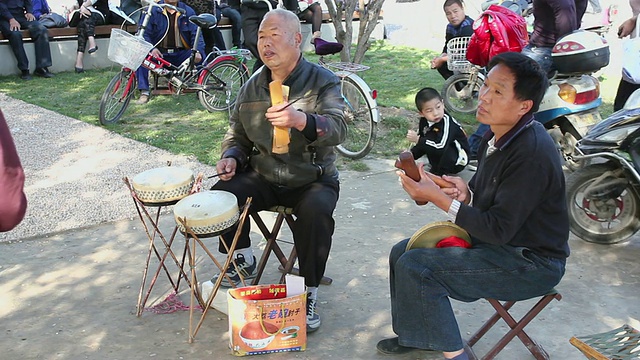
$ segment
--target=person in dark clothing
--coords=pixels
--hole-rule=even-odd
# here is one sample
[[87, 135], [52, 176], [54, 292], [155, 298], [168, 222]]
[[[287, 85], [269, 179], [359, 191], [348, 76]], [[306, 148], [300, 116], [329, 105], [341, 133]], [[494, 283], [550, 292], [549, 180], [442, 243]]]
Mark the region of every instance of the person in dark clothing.
[[[78, 40], [77, 53], [75, 67], [75, 72], [80, 73], [84, 72], [84, 66], [83, 61], [85, 51], [91, 54], [95, 53], [98, 49], [95, 38], [95, 26], [109, 23], [110, 13], [108, 0], [78, 0], [78, 10], [74, 15], [72, 21], [77, 28], [78, 34]], [[87, 50], [87, 43], [89, 46]]]
[[553, 47], [559, 38], [579, 28], [585, 11], [587, 6], [588, 0], [534, 0], [533, 5], [534, 27], [529, 43], [522, 51], [522, 53], [537, 61], [542, 67], [544, 71], [548, 72], [554, 70], [551, 54]]
[[[261, 22], [265, 14], [270, 10], [268, 5], [263, 1], [258, 1], [256, 2], [243, 2], [241, 8], [242, 26], [242, 30], [244, 37], [244, 45], [251, 53], [256, 60], [253, 67], [252, 71], [255, 72], [263, 65], [257, 46], [258, 38], [258, 30]], [[267, 0], [273, 9], [277, 8], [278, 3], [277, 1]]]
[[443, 6], [444, 11], [448, 21], [449, 22], [446, 29], [445, 43], [441, 55], [431, 60], [431, 68], [436, 69], [444, 79], [447, 79], [453, 75], [453, 72], [448, 69], [447, 64], [447, 43], [452, 39], [458, 37], [471, 36], [473, 33], [473, 19], [465, 14], [463, 2], [462, 0], [446, 0]]
[[445, 111], [442, 99], [438, 91], [432, 88], [423, 88], [416, 94], [415, 101], [418, 111], [422, 116], [419, 121], [419, 129], [417, 133], [412, 130], [408, 131], [407, 138], [415, 144], [410, 150], [416, 160], [426, 154], [431, 166], [430, 172], [437, 175], [450, 174], [456, 174], [463, 170], [468, 162], [469, 145], [465, 134], [459, 123]]
[[232, 39], [233, 47], [238, 48], [242, 48], [242, 40], [241, 36], [242, 26], [242, 22], [240, 6], [240, 0], [219, 0], [219, 2], [216, 2], [216, 16], [219, 20], [223, 15], [230, 20], [232, 25], [231, 26]]
[[[230, 192], [235, 195], [240, 206], [244, 205], [247, 198], [252, 197], [251, 211], [262, 211], [276, 205], [282, 205], [293, 208], [295, 221], [291, 228], [298, 257], [300, 275], [304, 277], [307, 288], [307, 332], [316, 331], [322, 323], [317, 308], [318, 287], [324, 274], [331, 246], [335, 223], [333, 215], [339, 194], [339, 178], [334, 147], [344, 141], [347, 129], [344, 117], [344, 101], [340, 93], [340, 79], [330, 71], [303, 58], [300, 48], [302, 37], [299, 20], [290, 10], [276, 9], [267, 13], [259, 28], [258, 50], [265, 65], [248, 80], [241, 89], [229, 121], [230, 125], [222, 143], [222, 157], [215, 166], [219, 173], [224, 173], [212, 189]], [[249, 221], [243, 224], [234, 253], [235, 262], [221, 279], [223, 286], [241, 285], [241, 274], [246, 280], [256, 276], [256, 261], [251, 245]], [[282, 104], [272, 106], [269, 85], [272, 81], [280, 81], [289, 88], [289, 96], [294, 99], [304, 95], [304, 100], [291, 105], [286, 101]], [[289, 129], [290, 139], [288, 151], [284, 154], [273, 153], [274, 125]], [[236, 233], [237, 224], [220, 238], [219, 252], [226, 252]], [[222, 274], [217, 274], [210, 282], [215, 283]]]
[[543, 126], [532, 118], [548, 86], [547, 75], [536, 62], [520, 53], [507, 52], [495, 56], [489, 61], [487, 78], [480, 90], [477, 120], [491, 126], [481, 142], [478, 169], [467, 185], [460, 177], [444, 176], [455, 188], [439, 188], [423, 171], [418, 182], [398, 171], [404, 190], [417, 202], [431, 202], [447, 213], [451, 221], [465, 230], [471, 237], [473, 247], [421, 248], [406, 250], [408, 238], [393, 247], [389, 256], [391, 303], [393, 331], [399, 336], [379, 341], [377, 348], [383, 354], [399, 354], [418, 349], [442, 350], [446, 359], [468, 360], [459, 329], [449, 298], [470, 303], [482, 298], [517, 301], [544, 295], [559, 283], [564, 274], [566, 259], [569, 255], [569, 222], [566, 203], [564, 175], [554, 142]]
[[297, 15], [299, 19], [311, 23], [312, 29], [311, 44], [315, 44], [315, 39], [321, 37], [322, 13], [322, 8], [318, 0], [283, 0], [284, 7]]
[[[222, 33], [218, 27], [214, 27], [213, 29], [202, 29], [202, 36], [204, 40], [205, 46], [204, 50], [205, 54], [209, 54], [213, 50], [214, 46], [221, 50], [226, 50], [226, 47]], [[217, 10], [213, 0], [186, 0], [185, 3], [191, 7], [198, 15], [205, 13], [211, 14], [216, 16], [217, 21], [220, 21], [221, 17], [221, 13]]]
[[20, 29], [28, 29], [34, 42], [36, 62], [36, 66], [35, 75], [46, 78], [50, 78], [54, 76], [48, 69], [52, 64], [51, 54], [49, 44], [48, 32], [47, 28], [37, 21], [33, 13], [33, 8], [30, 0], [0, 0], [0, 30], [5, 38], [8, 39], [12, 50], [17, 61], [17, 65], [21, 72], [20, 77], [24, 80], [30, 80], [31, 76], [29, 72], [29, 61], [25, 51], [21, 32]]
[[27, 199], [24, 192], [25, 175], [10, 131], [1, 110], [0, 112], [0, 232], [4, 232], [9, 231], [16, 227], [23, 219], [27, 208]]
[[[145, 41], [158, 46], [151, 50], [151, 54], [155, 57], [161, 58], [177, 66], [178, 66], [191, 57], [191, 47], [195, 45], [197, 51], [194, 59], [197, 64], [204, 59], [204, 51], [205, 46], [202, 37], [198, 38], [198, 43], [195, 42], [198, 27], [189, 21], [189, 17], [195, 15], [195, 11], [185, 3], [174, 0], [164, 0], [163, 2], [178, 8], [184, 9], [186, 13], [181, 13], [169, 8], [161, 9], [155, 6], [150, 14], [144, 16], [150, 16], [144, 36]], [[149, 85], [149, 70], [141, 65], [136, 71], [136, 75], [138, 80], [138, 88], [141, 93], [140, 98], [135, 102], [140, 105], [145, 104], [149, 101], [150, 88]], [[140, 20], [144, 21], [144, 17]]]

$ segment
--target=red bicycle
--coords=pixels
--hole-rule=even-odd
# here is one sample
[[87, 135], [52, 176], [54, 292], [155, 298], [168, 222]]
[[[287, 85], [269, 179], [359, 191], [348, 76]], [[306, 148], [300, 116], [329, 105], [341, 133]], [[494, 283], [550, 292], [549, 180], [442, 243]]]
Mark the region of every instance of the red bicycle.
[[161, 58], [153, 57], [149, 52], [155, 45], [145, 42], [143, 35], [149, 19], [145, 14], [149, 14], [154, 6], [162, 8], [166, 7], [183, 12], [185, 11], [171, 5], [149, 2], [147, 7], [143, 8], [143, 23], [135, 36], [119, 29], [113, 29], [108, 54], [109, 58], [123, 66], [122, 70], [110, 81], [101, 98], [99, 114], [100, 123], [104, 125], [117, 123], [125, 112], [137, 88], [136, 68], [143, 66], [152, 72], [166, 78], [170, 90], [177, 95], [187, 92], [196, 91], [201, 104], [210, 112], [228, 110], [234, 105], [239, 89], [249, 79], [249, 71], [245, 61], [251, 57], [248, 49], [235, 49], [222, 51], [217, 49], [208, 54], [201, 64], [195, 65], [196, 45], [201, 35], [202, 29], [209, 29], [216, 26], [216, 17], [210, 14], [202, 14], [190, 17], [189, 21], [198, 26], [194, 44], [191, 50], [191, 55], [181, 66], [176, 66]]

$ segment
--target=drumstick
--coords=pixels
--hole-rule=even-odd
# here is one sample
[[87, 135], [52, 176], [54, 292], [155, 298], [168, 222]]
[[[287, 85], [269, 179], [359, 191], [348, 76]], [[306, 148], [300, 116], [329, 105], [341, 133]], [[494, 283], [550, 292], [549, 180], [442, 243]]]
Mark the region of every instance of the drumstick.
[[218, 173], [211, 176], [207, 177], [209, 179], [223, 175], [231, 173], [229, 171], [225, 171], [225, 172]]
[[[289, 129], [277, 126], [274, 126], [273, 135], [273, 139], [272, 152], [276, 154], [286, 154], [289, 150], [288, 146], [290, 139]], [[269, 83], [270, 94], [272, 106], [278, 105], [284, 103], [284, 98], [282, 86], [282, 82], [275, 80]]]

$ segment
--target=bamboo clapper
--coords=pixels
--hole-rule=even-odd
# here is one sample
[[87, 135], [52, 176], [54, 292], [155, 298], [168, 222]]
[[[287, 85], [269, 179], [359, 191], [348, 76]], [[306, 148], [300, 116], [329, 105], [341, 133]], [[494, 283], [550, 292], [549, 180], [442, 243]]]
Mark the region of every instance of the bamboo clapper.
[[[285, 154], [289, 152], [290, 134], [290, 129], [277, 126], [274, 126], [273, 133], [273, 137], [272, 152], [275, 154]], [[285, 102], [285, 98], [288, 94], [289, 86], [283, 86], [281, 81], [275, 80], [269, 83], [271, 103], [272, 106], [281, 104]]]

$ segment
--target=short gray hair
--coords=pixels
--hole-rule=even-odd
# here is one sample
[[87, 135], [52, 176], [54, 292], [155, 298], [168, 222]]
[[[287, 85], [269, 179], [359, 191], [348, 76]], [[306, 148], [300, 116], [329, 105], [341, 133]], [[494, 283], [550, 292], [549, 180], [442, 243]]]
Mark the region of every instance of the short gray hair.
[[301, 33], [301, 27], [299, 18], [292, 12], [288, 10], [280, 8], [276, 8], [266, 13], [261, 23], [268, 17], [272, 16], [276, 16], [280, 17], [287, 26], [286, 27], [294, 32]]

